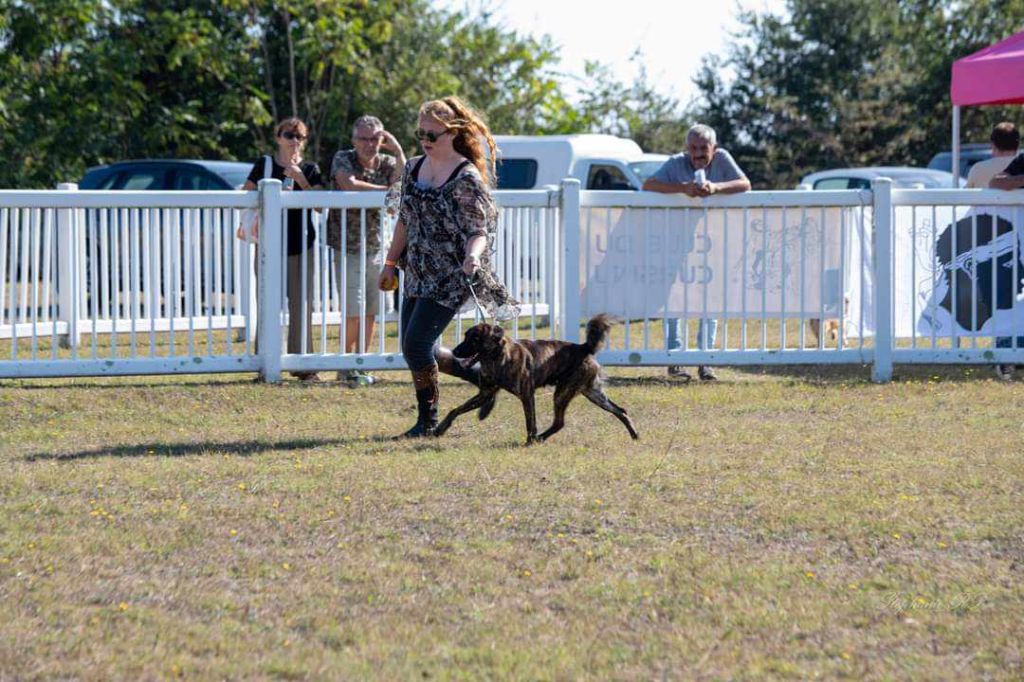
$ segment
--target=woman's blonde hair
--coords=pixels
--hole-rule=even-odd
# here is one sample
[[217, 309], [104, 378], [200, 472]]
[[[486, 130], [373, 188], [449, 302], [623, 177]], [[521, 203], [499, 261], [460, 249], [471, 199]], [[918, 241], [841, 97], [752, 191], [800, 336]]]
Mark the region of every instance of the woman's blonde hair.
[[[459, 153], [472, 162], [486, 182], [492, 185], [496, 182], [495, 163], [497, 152], [497, 146], [486, 123], [481, 115], [456, 96], [449, 96], [438, 100], [429, 101], [420, 106], [419, 115], [432, 117], [446, 127], [453, 134], [453, 148]], [[486, 155], [481, 144], [481, 139], [486, 142], [490, 155]]]

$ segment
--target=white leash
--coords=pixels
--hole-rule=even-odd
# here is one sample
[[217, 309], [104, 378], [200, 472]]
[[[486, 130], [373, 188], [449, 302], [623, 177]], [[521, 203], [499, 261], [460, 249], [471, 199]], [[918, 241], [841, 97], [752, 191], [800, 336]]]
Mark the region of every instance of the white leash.
[[[464, 280], [470, 291], [471, 295], [478, 310], [484, 320], [486, 320], [489, 316], [479, 300], [473, 286], [473, 276], [468, 275], [464, 275]], [[491, 322], [497, 322], [496, 316]]]

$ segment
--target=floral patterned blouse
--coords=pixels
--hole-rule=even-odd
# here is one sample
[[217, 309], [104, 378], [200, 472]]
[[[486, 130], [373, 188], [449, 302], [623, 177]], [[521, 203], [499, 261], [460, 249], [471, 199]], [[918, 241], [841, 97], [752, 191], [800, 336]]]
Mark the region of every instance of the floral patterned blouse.
[[[367, 169], [360, 164], [355, 149], [337, 151], [332, 160], [330, 172], [330, 186], [337, 189], [335, 177], [339, 170], [344, 170], [352, 175], [358, 180], [377, 185], [391, 185], [397, 170], [397, 160], [392, 155], [378, 154], [378, 164], [376, 169]], [[346, 209], [346, 234], [345, 245], [347, 253], [360, 254], [361, 223], [360, 209]], [[366, 220], [367, 253], [372, 256], [380, 250], [380, 211], [373, 209], [366, 209]], [[328, 217], [327, 242], [332, 248], [340, 250], [342, 246], [342, 229], [341, 210], [332, 210]]]
[[424, 157], [410, 159], [405, 168], [402, 180], [402, 201], [399, 215], [406, 228], [407, 244], [403, 257], [405, 274], [405, 296], [430, 299], [457, 311], [471, 302], [471, 295], [462, 270], [467, 242], [474, 236], [485, 236], [487, 245], [481, 257], [481, 266], [473, 284], [477, 298], [487, 309], [516, 304], [492, 271], [491, 264], [497, 225], [498, 211], [489, 189], [475, 167], [467, 162], [457, 169], [441, 186], [434, 188], [418, 181], [418, 172]]

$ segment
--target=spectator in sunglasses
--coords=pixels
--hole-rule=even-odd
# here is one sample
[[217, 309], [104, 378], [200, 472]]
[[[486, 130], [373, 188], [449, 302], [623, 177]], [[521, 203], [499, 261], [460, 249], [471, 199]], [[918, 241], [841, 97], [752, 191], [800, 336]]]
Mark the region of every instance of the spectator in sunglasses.
[[[396, 286], [398, 261], [403, 260], [405, 298], [400, 320], [403, 355], [411, 371], [418, 408], [418, 421], [403, 437], [430, 436], [437, 423], [439, 370], [479, 385], [480, 366], [463, 367], [439, 342], [440, 336], [459, 310], [472, 305], [470, 282], [477, 298], [487, 307], [516, 305], [490, 268], [498, 214], [491, 192], [495, 176], [496, 145], [487, 126], [478, 114], [455, 96], [422, 104], [416, 133], [425, 154], [410, 160], [403, 171], [401, 208], [395, 230], [380, 277], [380, 289], [389, 291]], [[480, 408], [482, 418], [493, 406], [493, 400]], [[484, 152], [483, 143], [489, 147], [489, 158]]]
[[[289, 354], [312, 353], [312, 311], [313, 273], [316, 233], [311, 210], [292, 209], [287, 212], [286, 236], [287, 260], [287, 293], [289, 316], [287, 348]], [[299, 118], [289, 118], [280, 122], [275, 129], [276, 153], [271, 156], [271, 178], [281, 180], [285, 190], [307, 191], [319, 188], [322, 183], [321, 173], [317, 163], [303, 160], [302, 154], [308, 135], [308, 127]], [[264, 156], [254, 163], [243, 190], [255, 190], [264, 173]], [[317, 372], [293, 372], [301, 382], [319, 381]], [[303, 302], [302, 291], [303, 259], [305, 263], [306, 296]], [[273, 245], [263, 245], [273, 249]]]
[[[345, 332], [345, 353], [363, 352], [370, 346], [379, 306], [376, 284], [380, 271], [381, 229], [380, 210], [365, 210], [365, 229], [360, 209], [344, 210], [331, 210], [328, 217], [327, 242], [335, 251], [335, 270], [338, 283], [342, 282], [342, 261], [344, 257], [346, 323]], [[355, 120], [352, 131], [353, 148], [336, 151], [331, 164], [330, 175], [335, 189], [345, 191], [385, 191], [400, 180], [406, 158], [403, 149], [395, 137], [384, 129], [382, 122], [374, 116], [364, 115]], [[359, 370], [350, 370], [339, 377], [355, 387], [374, 383], [374, 377]], [[363, 305], [365, 310], [364, 348], [357, 348], [360, 339], [359, 320]], [[361, 258], [360, 244], [365, 233], [365, 263]]]

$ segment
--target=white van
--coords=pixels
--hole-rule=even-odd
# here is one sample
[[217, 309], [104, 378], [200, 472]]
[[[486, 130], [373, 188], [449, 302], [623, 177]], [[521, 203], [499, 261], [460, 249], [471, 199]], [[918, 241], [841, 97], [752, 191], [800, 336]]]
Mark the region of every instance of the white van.
[[638, 144], [631, 140], [610, 135], [590, 134], [547, 136], [519, 136], [499, 135], [494, 137], [499, 150], [497, 167], [498, 189], [515, 190], [534, 189], [558, 184], [567, 177], [579, 179], [584, 190], [640, 190], [644, 180], [658, 170], [668, 155], [644, 153]]

